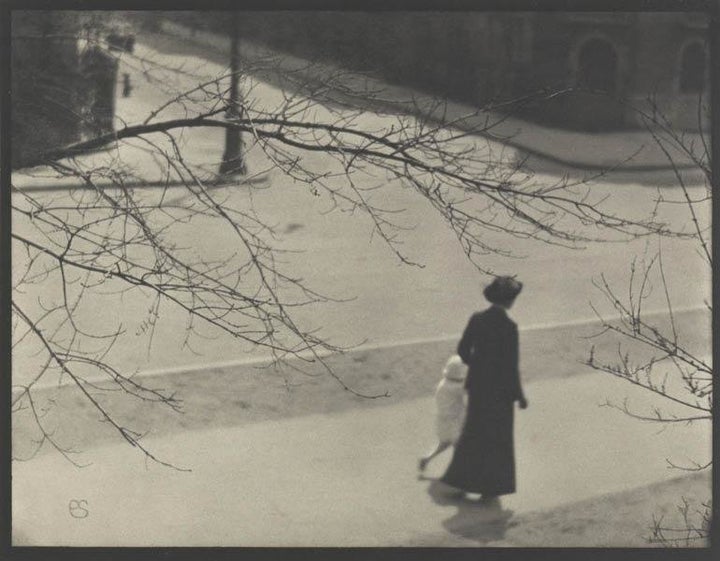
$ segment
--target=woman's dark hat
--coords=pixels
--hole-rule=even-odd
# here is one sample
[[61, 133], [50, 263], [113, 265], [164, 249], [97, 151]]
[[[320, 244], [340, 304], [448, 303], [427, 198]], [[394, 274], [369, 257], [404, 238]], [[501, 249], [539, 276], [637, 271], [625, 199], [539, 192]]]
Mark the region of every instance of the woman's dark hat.
[[511, 302], [522, 290], [523, 284], [512, 277], [506, 276], [498, 276], [484, 289], [484, 295], [487, 300], [494, 304], [507, 302]]

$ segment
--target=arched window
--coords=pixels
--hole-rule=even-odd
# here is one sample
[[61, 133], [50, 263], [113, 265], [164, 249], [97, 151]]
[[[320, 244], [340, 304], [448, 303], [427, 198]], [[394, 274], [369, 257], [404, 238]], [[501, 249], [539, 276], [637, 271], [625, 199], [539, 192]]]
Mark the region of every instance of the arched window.
[[705, 49], [702, 43], [698, 42], [693, 42], [685, 47], [682, 53], [680, 75], [680, 91], [683, 93], [700, 93], [704, 91], [705, 85], [706, 63], [706, 56]]
[[578, 65], [577, 82], [579, 87], [595, 91], [600, 91], [612, 93], [616, 91], [617, 71], [617, 55], [612, 45], [606, 40], [596, 38], [588, 40], [582, 47], [578, 57]]

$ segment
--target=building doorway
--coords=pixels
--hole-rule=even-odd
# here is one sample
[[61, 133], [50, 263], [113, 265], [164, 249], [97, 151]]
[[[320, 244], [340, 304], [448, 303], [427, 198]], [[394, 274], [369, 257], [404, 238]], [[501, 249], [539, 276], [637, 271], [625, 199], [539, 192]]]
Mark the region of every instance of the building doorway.
[[584, 43], [579, 53], [578, 60], [577, 82], [579, 87], [586, 90], [611, 94], [615, 94], [617, 89], [617, 75], [618, 57], [612, 45], [604, 39], [594, 38]]
[[699, 42], [693, 42], [685, 47], [682, 53], [680, 79], [680, 93], [701, 94], [705, 91], [706, 59], [705, 48], [703, 44]]
[[624, 108], [621, 102], [622, 93], [619, 82], [619, 58], [616, 50], [610, 41], [600, 38], [591, 38], [581, 45], [577, 56], [576, 77], [577, 91], [569, 105], [570, 112], [575, 125], [584, 130], [595, 131], [612, 130], [622, 128], [624, 123]]

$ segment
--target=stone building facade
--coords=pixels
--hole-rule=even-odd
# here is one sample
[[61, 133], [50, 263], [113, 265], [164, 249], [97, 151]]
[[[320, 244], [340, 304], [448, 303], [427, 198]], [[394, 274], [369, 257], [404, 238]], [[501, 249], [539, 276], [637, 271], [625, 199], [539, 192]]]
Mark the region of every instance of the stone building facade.
[[524, 14], [518, 17], [526, 34], [523, 44], [533, 44], [531, 51], [521, 64], [510, 62], [507, 91], [515, 95], [535, 89], [573, 87], [579, 90], [537, 106], [537, 114], [547, 121], [584, 129], [621, 128], [642, 124], [637, 109], [650, 111], [651, 101], [677, 129], [694, 130], [708, 126], [709, 112], [698, 111], [699, 107], [709, 106], [709, 62], [707, 43], [707, 22], [702, 14], [664, 13], [546, 13], [542, 14]]

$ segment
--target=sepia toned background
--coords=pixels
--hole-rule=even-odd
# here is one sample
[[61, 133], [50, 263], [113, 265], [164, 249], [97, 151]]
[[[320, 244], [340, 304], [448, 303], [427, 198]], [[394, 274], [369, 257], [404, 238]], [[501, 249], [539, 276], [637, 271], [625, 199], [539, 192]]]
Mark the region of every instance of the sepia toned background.
[[[13, 109], [13, 541], [15, 545], [444, 546], [705, 546], [709, 496], [711, 364], [709, 233], [710, 229], [708, 19], [700, 13], [185, 12], [12, 12]], [[530, 407], [516, 414], [517, 494], [503, 498], [500, 511], [448, 500], [432, 479], [442, 474], [449, 452], [419, 481], [416, 460], [434, 444], [434, 388], [471, 314], [485, 307], [481, 291], [494, 274], [517, 275], [525, 287], [510, 315], [520, 328], [521, 372]], [[228, 293], [191, 289], [180, 307], [172, 282], [157, 296], [165, 265], [158, 247], [199, 268], [212, 279], [257, 279], [239, 260], [244, 240], [223, 212], [258, 227], [272, 280], [249, 285], [246, 303], [278, 290], [284, 303], [254, 324], [221, 323], [239, 308], [224, 308]], [[345, 138], [291, 132], [310, 149], [274, 153], [262, 120], [273, 122], [272, 135], [318, 125], [344, 127], [385, 141], [400, 128], [438, 168], [435, 174], [396, 171], [392, 152], [377, 158], [336, 157], [327, 147]], [[221, 126], [188, 126], [115, 139], [130, 126], [186, 120], [213, 110], [219, 120], [250, 122], [239, 138]], [[604, 211], [583, 218], [525, 199], [523, 193], [566, 197]], [[511, 191], [509, 207], [485, 201], [485, 191], [451, 183], [454, 173]], [[454, 205], [477, 219], [465, 229], [447, 219]], [[126, 226], [149, 209], [143, 228]], [[156, 278], [146, 287], [127, 278]], [[536, 212], [541, 226], [523, 220]], [[201, 322], [206, 307], [218, 315]], [[94, 235], [93, 247], [77, 240]]]

